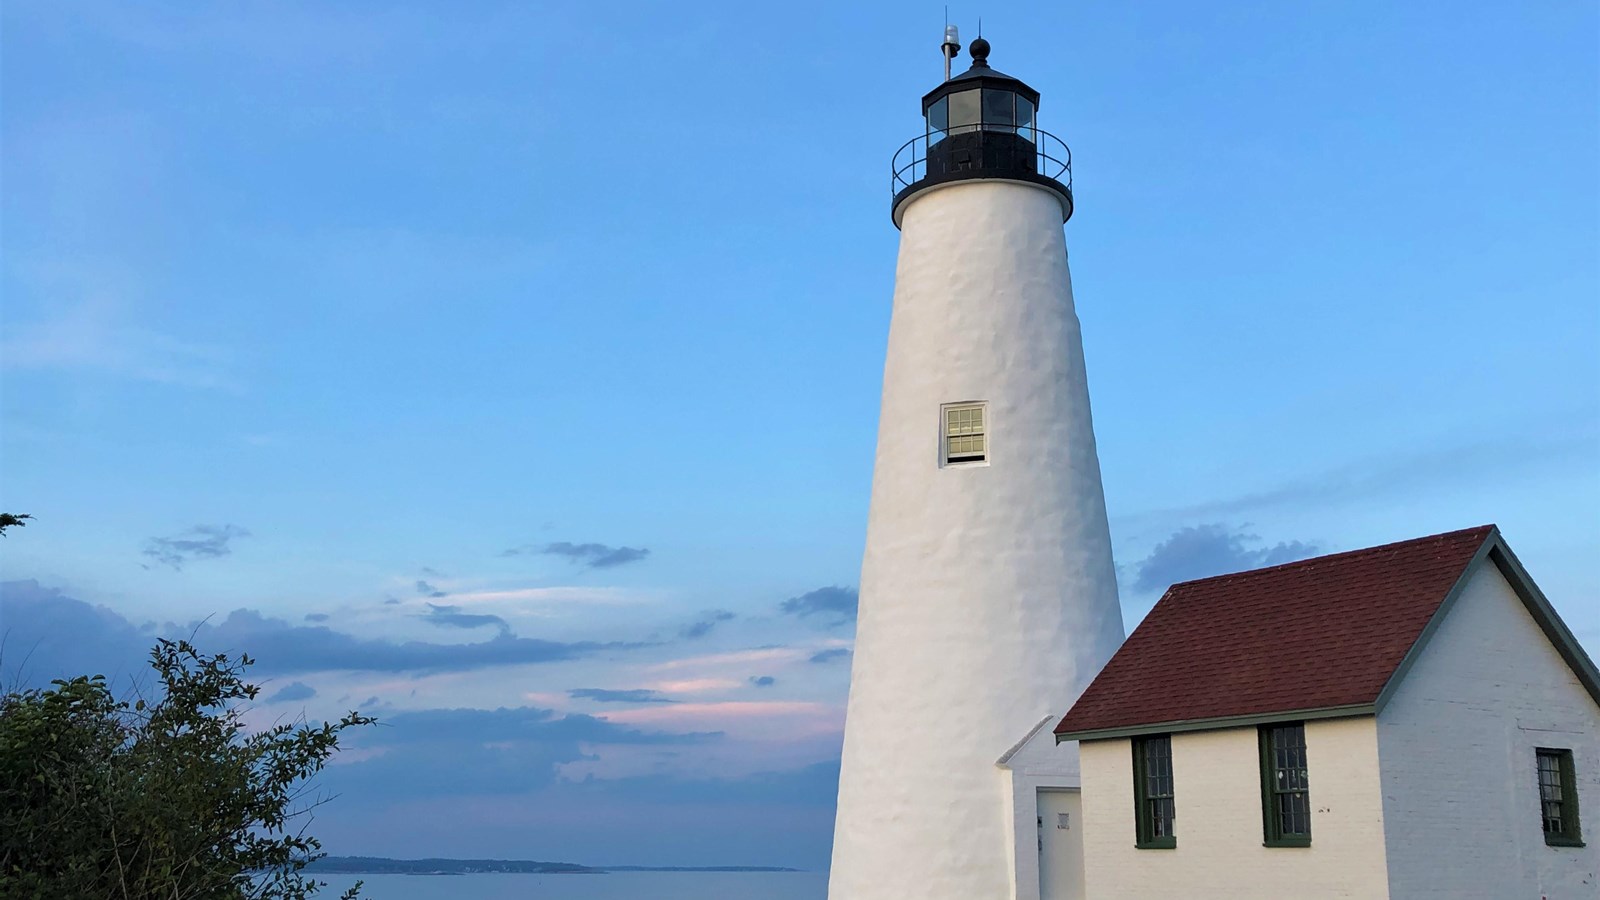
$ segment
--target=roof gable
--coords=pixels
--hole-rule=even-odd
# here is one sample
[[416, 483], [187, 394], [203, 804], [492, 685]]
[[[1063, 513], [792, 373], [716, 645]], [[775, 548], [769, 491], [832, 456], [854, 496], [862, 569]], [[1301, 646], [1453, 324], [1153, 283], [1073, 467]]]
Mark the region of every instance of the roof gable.
[[1058, 740], [1117, 736], [1132, 733], [1222, 727], [1293, 716], [1311, 718], [1375, 713], [1418, 655], [1471, 570], [1486, 558], [1495, 561], [1565, 660], [1600, 704], [1600, 675], [1491, 525], [1172, 586], [1055, 728]]

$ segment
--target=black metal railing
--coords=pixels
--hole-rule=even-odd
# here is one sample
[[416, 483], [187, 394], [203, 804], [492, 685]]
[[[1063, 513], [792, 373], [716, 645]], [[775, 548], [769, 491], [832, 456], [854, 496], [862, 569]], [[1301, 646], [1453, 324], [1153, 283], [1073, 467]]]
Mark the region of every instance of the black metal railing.
[[967, 126], [946, 132], [928, 132], [907, 142], [892, 156], [891, 196], [896, 199], [913, 186], [926, 180], [930, 183], [967, 177], [1005, 177], [1010, 174], [1042, 176], [1060, 183], [1071, 193], [1071, 153], [1066, 144], [1054, 135], [1035, 127], [1011, 127], [991, 125]]

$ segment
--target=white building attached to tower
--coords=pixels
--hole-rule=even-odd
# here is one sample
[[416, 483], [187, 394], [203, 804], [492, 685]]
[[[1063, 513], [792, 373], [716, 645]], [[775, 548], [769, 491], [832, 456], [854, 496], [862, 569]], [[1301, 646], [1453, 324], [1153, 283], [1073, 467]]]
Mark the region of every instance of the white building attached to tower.
[[1039, 898], [1042, 879], [1056, 898], [1081, 897], [1076, 760], [1069, 747], [1057, 751], [1045, 723], [1060, 717], [1124, 638], [1081, 342], [1062, 226], [1073, 212], [1068, 149], [1037, 125], [1038, 91], [988, 66], [989, 44], [981, 38], [971, 44], [972, 66], [922, 98], [926, 129], [895, 157], [892, 218], [902, 231], [887, 355], [830, 879], [831, 900]]

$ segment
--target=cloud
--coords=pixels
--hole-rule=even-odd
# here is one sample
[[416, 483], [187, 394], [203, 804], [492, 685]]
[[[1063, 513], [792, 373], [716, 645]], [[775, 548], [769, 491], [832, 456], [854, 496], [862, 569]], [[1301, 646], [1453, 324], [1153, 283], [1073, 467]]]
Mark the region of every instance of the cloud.
[[819, 616], [835, 620], [829, 623], [835, 625], [854, 620], [857, 612], [858, 593], [855, 589], [831, 585], [783, 601], [780, 605], [781, 612], [803, 618]]
[[689, 693], [722, 692], [738, 687], [740, 683], [738, 679], [704, 677], [672, 680], [665, 680], [653, 683], [655, 689], [677, 694]]
[[[355, 636], [320, 625], [297, 625], [241, 607], [222, 620], [167, 626], [160, 633], [193, 637], [195, 644], [208, 652], [248, 652], [255, 660], [254, 674], [274, 675], [329, 671], [414, 672], [422, 673], [475, 671], [493, 667], [567, 661], [646, 646], [638, 643], [581, 641], [563, 642], [521, 637], [505, 628], [491, 639], [469, 643], [446, 644], [417, 641], [396, 642]], [[114, 611], [88, 604], [28, 581], [0, 582], [0, 622], [4, 622], [4, 671], [17, 670], [34, 682], [31, 673], [50, 678], [99, 672], [111, 676], [140, 670], [156, 635], [148, 628], [138, 628]]]
[[148, 540], [142, 554], [160, 564], [167, 565], [179, 572], [185, 564], [202, 559], [214, 559], [227, 556], [232, 552], [231, 543], [234, 539], [251, 535], [246, 529], [229, 524], [223, 525], [197, 525], [179, 534], [168, 537], [153, 537]]
[[808, 660], [810, 663], [823, 664], [836, 660], [850, 657], [852, 652], [849, 648], [836, 647], [822, 650], [811, 655]]
[[202, 623], [196, 631], [196, 644], [212, 650], [245, 649], [258, 660], [257, 669], [263, 673], [334, 671], [440, 672], [477, 670], [498, 666], [566, 661], [590, 656], [607, 650], [630, 649], [644, 645], [627, 643], [561, 642], [519, 637], [506, 628], [490, 640], [463, 644], [441, 644], [418, 641], [394, 642], [356, 637], [321, 626], [294, 626], [251, 609], [236, 609], [218, 624]]
[[309, 613], [304, 616], [305, 621], [317, 623], [328, 621], [330, 617], [328, 614], [318, 613]]
[[647, 548], [617, 547], [596, 543], [557, 542], [541, 545], [524, 545], [506, 550], [501, 555], [507, 557], [523, 555], [554, 555], [589, 568], [601, 569], [612, 568], [646, 559], [650, 552]]
[[568, 695], [575, 699], [585, 699], [597, 702], [636, 703], [674, 703], [679, 702], [664, 696], [658, 691], [646, 689], [629, 689], [621, 690], [590, 688], [578, 688], [567, 691]]
[[295, 681], [287, 685], [265, 699], [269, 703], [307, 700], [316, 696], [316, 690], [303, 682]]
[[766, 806], [817, 803], [831, 807], [833, 799], [837, 797], [840, 762], [834, 759], [786, 772], [761, 772], [739, 778], [686, 778], [639, 776], [611, 779], [598, 779], [585, 785], [596, 792], [612, 793], [635, 803], [680, 800], [707, 800], [715, 803], [750, 802]]
[[214, 389], [237, 389], [227, 371], [229, 354], [220, 347], [188, 342], [132, 323], [117, 303], [92, 300], [81, 302], [56, 318], [21, 324], [0, 345], [0, 357], [5, 368], [85, 372], [177, 386]]
[[444, 592], [439, 590], [432, 584], [427, 581], [418, 579], [415, 583], [415, 590], [420, 594], [427, 597], [436, 598], [442, 598], [448, 595]]
[[1136, 564], [1133, 588], [1140, 592], [1160, 591], [1174, 583], [1293, 561], [1314, 555], [1319, 551], [1316, 545], [1295, 540], [1251, 550], [1246, 544], [1260, 540], [1258, 536], [1232, 529], [1218, 522], [1182, 528], [1157, 545], [1147, 558]]
[[349, 795], [380, 793], [386, 797], [428, 795], [494, 795], [532, 791], [555, 783], [560, 765], [590, 758], [594, 746], [692, 746], [722, 740], [721, 732], [679, 733], [648, 731], [583, 714], [556, 715], [551, 709], [520, 707], [493, 709], [436, 709], [394, 713], [382, 718], [382, 726], [352, 734], [348, 745], [361, 761], [333, 765], [326, 782]]
[[671, 659], [649, 666], [655, 672], [677, 672], [685, 670], [701, 674], [720, 669], [738, 669], [746, 671], [758, 665], [775, 665], [797, 660], [804, 653], [787, 647], [775, 645], [720, 653]]
[[1597, 429], [1591, 417], [1563, 417], [1554, 426], [1546, 421], [1497, 423], [1490, 438], [1438, 442], [1435, 446], [1359, 460], [1291, 480], [1265, 490], [1179, 507], [1151, 510], [1117, 517], [1126, 522], [1169, 522], [1240, 516], [1263, 510], [1289, 508], [1302, 511], [1366, 503], [1373, 497], [1414, 497], [1453, 488], [1488, 476], [1501, 481], [1536, 468], [1546, 472], [1556, 465], [1592, 465]]
[[748, 681], [756, 687], [761, 688], [774, 686], [776, 683], [776, 678], [769, 675], [762, 676], [752, 676]]
[[43, 687], [53, 679], [101, 673], [109, 678], [146, 671], [144, 662], [155, 639], [114, 611], [102, 606], [91, 606], [31, 580], [0, 582], [0, 686]]
[[511, 630], [508, 622], [499, 616], [490, 614], [474, 614], [461, 612], [462, 607], [455, 605], [438, 605], [430, 602], [426, 604], [429, 610], [427, 614], [420, 617], [424, 622], [441, 627], [475, 628], [492, 624], [506, 634]]
[[695, 639], [703, 637], [710, 633], [718, 623], [724, 622], [736, 618], [734, 613], [724, 610], [716, 610], [706, 613], [704, 618], [689, 625], [680, 630], [680, 637], [687, 639]]

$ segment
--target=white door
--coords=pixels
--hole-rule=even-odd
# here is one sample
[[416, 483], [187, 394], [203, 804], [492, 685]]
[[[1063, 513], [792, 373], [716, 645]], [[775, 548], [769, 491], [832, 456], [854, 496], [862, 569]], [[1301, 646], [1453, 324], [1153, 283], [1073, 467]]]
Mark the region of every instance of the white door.
[[1040, 858], [1040, 900], [1084, 900], [1083, 845], [1081, 825], [1081, 799], [1078, 791], [1040, 789], [1037, 802]]

